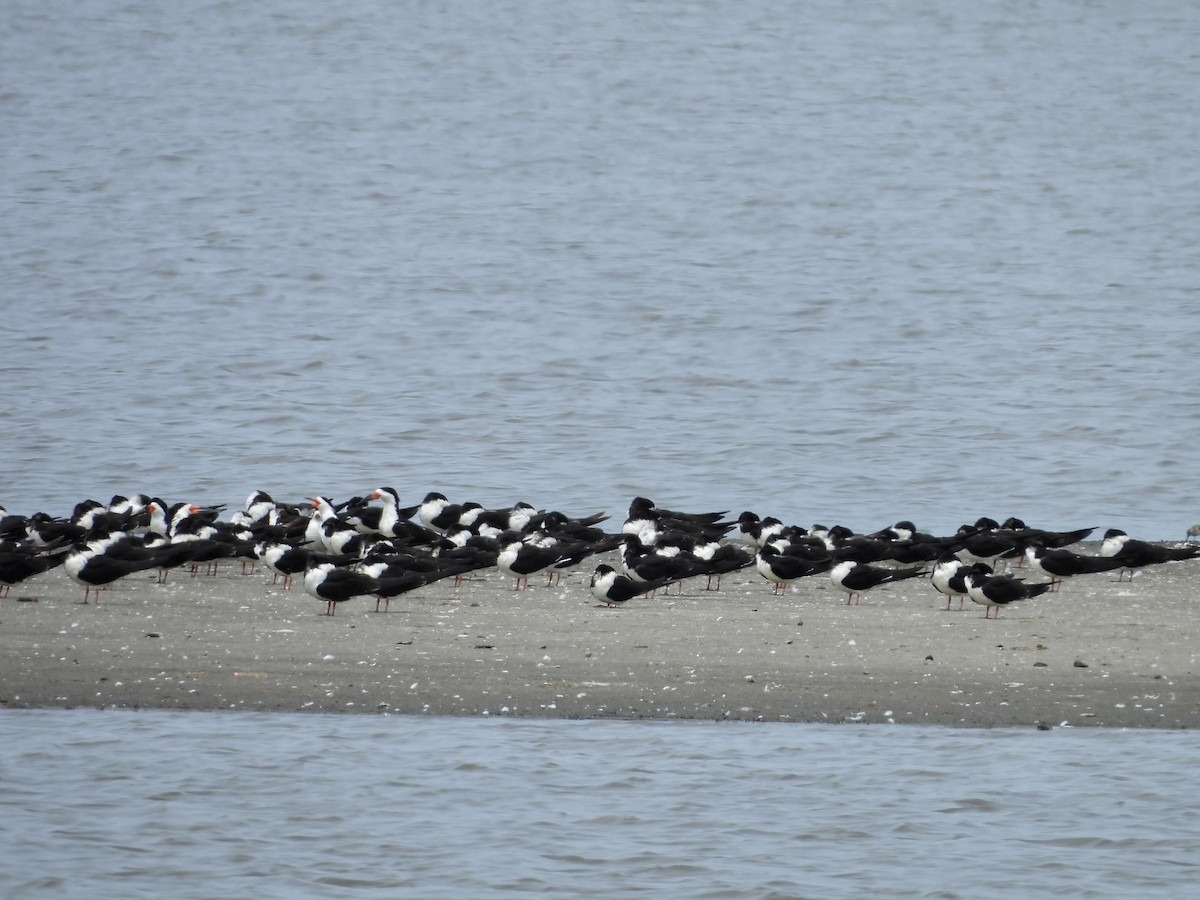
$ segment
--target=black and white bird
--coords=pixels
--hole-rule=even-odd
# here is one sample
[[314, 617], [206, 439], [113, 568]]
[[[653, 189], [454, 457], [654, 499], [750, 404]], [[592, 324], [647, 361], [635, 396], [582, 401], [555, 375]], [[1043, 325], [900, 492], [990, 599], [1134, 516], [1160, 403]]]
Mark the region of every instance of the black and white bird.
[[741, 540], [756, 547], [762, 547], [773, 538], [784, 532], [788, 529], [780, 519], [769, 516], [761, 519], [754, 511], [746, 510], [741, 513], [737, 520], [737, 529]]
[[1176, 547], [1154, 544], [1130, 538], [1127, 533], [1119, 529], [1109, 529], [1105, 534], [1100, 553], [1104, 557], [1110, 557], [1121, 561], [1121, 571], [1118, 580], [1123, 580], [1125, 572], [1129, 572], [1131, 582], [1135, 570], [1148, 566], [1189, 560], [1200, 557], [1200, 546], [1195, 545]]
[[458, 578], [477, 567], [470, 564], [450, 565], [430, 570], [412, 570], [405, 572], [399, 572], [392, 570], [377, 578], [377, 588], [372, 592], [376, 599], [376, 612], [380, 612], [380, 602], [384, 605], [384, 612], [389, 612], [391, 599], [446, 578]]
[[995, 574], [990, 566], [984, 563], [976, 563], [968, 569], [965, 578], [969, 598], [978, 604], [985, 606], [985, 618], [989, 618], [992, 609], [996, 609], [996, 614], [993, 618], [999, 619], [999, 610], [1010, 603], [1032, 598], [1047, 592], [1052, 587], [1050, 582], [1029, 584], [1009, 574]]
[[278, 541], [263, 541], [255, 546], [255, 555], [275, 576], [273, 581], [278, 581], [279, 575], [283, 577], [282, 587], [287, 590], [291, 590], [294, 576], [306, 570], [313, 561], [330, 563], [334, 565], [343, 565], [353, 560], [352, 556], [334, 556], [314, 550], [307, 546], [298, 546]]
[[923, 565], [897, 569], [890, 569], [844, 559], [830, 568], [830, 580], [837, 587], [847, 592], [847, 606], [853, 601], [857, 605], [861, 600], [862, 593], [882, 585], [923, 575], [925, 571]]
[[100, 590], [120, 579], [134, 573], [158, 567], [158, 559], [153, 553], [126, 555], [119, 552], [126, 547], [121, 538], [112, 537], [99, 541], [74, 547], [63, 562], [63, 568], [72, 579], [86, 588], [83, 603], [87, 604], [93, 591], [98, 602]]
[[552, 568], [562, 568], [575, 564], [590, 554], [590, 548], [575, 545], [568, 548], [557, 542], [544, 547], [520, 539], [513, 533], [508, 535], [510, 539], [502, 541], [500, 550], [496, 558], [496, 565], [503, 572], [515, 578], [514, 591], [527, 589], [530, 575]]
[[785, 594], [792, 582], [800, 578], [828, 572], [834, 563], [831, 558], [815, 559], [787, 554], [781, 551], [773, 543], [768, 543], [759, 549], [755, 556], [755, 564], [758, 571], [762, 576], [773, 584], [773, 591], [775, 595]]
[[419, 508], [416, 506], [404, 508], [400, 506], [399, 494], [394, 488], [385, 486], [376, 489], [367, 495], [366, 501], [380, 501], [380, 505], [372, 506], [365, 502], [354, 509], [343, 514], [346, 521], [361, 533], [368, 535], [380, 535], [390, 538], [400, 537], [411, 533], [411, 528], [416, 524], [409, 521]]
[[[751, 549], [738, 543], [708, 542], [696, 545], [691, 552], [691, 557], [698, 569], [697, 574], [704, 574], [707, 579], [705, 590], [720, 590], [722, 575], [755, 565], [757, 556]], [[714, 577], [717, 583], [713, 586]]]
[[18, 544], [6, 544], [7, 549], [0, 550], [0, 597], [8, 597], [12, 586], [23, 582], [27, 579], [62, 565], [70, 552], [70, 548], [48, 551], [26, 542]]
[[373, 594], [379, 590], [380, 584], [376, 579], [349, 569], [336, 567], [332, 563], [311, 561], [305, 571], [303, 586], [305, 591], [316, 598], [326, 601], [327, 607], [326, 615], [333, 615], [337, 604], [358, 596]]
[[621, 554], [621, 564], [627, 577], [636, 582], [661, 582], [667, 585], [681, 582], [685, 579], [702, 573], [699, 561], [694, 558], [690, 551], [675, 545], [664, 544], [654, 547], [644, 545], [636, 534], [626, 533], [621, 536], [624, 547]]
[[1065, 579], [1080, 575], [1106, 572], [1121, 568], [1125, 564], [1121, 560], [1114, 557], [1096, 557], [1075, 553], [1065, 548], [1047, 548], [1036, 543], [1027, 547], [1025, 553], [1031, 568], [1047, 576], [1051, 581], [1051, 592], [1059, 591]]
[[613, 607], [621, 605], [634, 597], [650, 593], [670, 583], [670, 579], [660, 579], [652, 581], [638, 582], [619, 572], [610, 565], [600, 563], [590, 579], [590, 591], [603, 606]]
[[935, 589], [946, 597], [946, 605], [945, 610], [950, 610], [952, 601], [956, 596], [959, 600], [959, 611], [963, 608], [964, 601], [967, 596], [967, 588], [965, 582], [966, 573], [969, 567], [952, 553], [945, 553], [935, 561], [930, 577], [931, 582]]

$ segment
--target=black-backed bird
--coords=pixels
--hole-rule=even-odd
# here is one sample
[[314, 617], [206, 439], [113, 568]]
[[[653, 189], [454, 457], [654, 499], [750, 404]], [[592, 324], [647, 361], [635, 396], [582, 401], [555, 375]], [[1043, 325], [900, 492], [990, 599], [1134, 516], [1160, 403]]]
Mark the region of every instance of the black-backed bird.
[[590, 579], [590, 590], [601, 604], [611, 607], [623, 604], [634, 597], [650, 593], [670, 583], [669, 579], [641, 582], [635, 581], [607, 564], [599, 564]]
[[590, 554], [590, 550], [582, 549], [578, 547], [566, 548], [556, 542], [545, 548], [519, 539], [509, 539], [501, 542], [501, 548], [496, 558], [496, 565], [503, 572], [515, 578], [514, 591], [527, 589], [530, 575], [555, 567], [561, 568], [575, 563]]
[[1101, 550], [1101, 556], [1120, 560], [1122, 564], [1119, 580], [1123, 580], [1125, 571], [1129, 571], [1132, 582], [1134, 570], [1148, 566], [1189, 560], [1200, 557], [1200, 546], [1169, 547], [1130, 538], [1127, 533], [1119, 529], [1109, 529], [1105, 535]]
[[976, 563], [968, 569], [965, 578], [969, 597], [978, 604], [985, 606], [985, 618], [989, 618], [992, 609], [996, 609], [996, 614], [993, 618], [999, 619], [999, 610], [1010, 603], [1032, 598], [1040, 595], [1050, 590], [1051, 582], [1029, 584], [1009, 574], [995, 574], [990, 566], [984, 563]]
[[306, 569], [303, 582], [304, 590], [311, 595], [325, 601], [327, 605], [326, 614], [332, 616], [337, 604], [354, 597], [372, 594], [378, 591], [380, 586], [378, 581], [364, 574], [348, 569], [335, 567], [332, 563], [324, 563], [312, 561]]
[[965, 582], [965, 576], [968, 568], [967, 564], [951, 553], [945, 553], [936, 560], [931, 571], [930, 577], [933, 587], [947, 598], [945, 610], [949, 610], [954, 596], [959, 599], [959, 610], [963, 608], [964, 600], [967, 596], [967, 588]]
[[1091, 574], [1111, 571], [1120, 568], [1124, 565], [1122, 561], [1113, 557], [1097, 557], [1077, 554], [1065, 548], [1047, 548], [1036, 543], [1028, 546], [1025, 551], [1027, 560], [1032, 568], [1050, 578], [1052, 586], [1049, 591], [1055, 592], [1059, 591], [1065, 579], [1084, 574]]
[[773, 584], [773, 593], [777, 595], [786, 593], [791, 583], [800, 578], [828, 572], [833, 564], [832, 558], [812, 559], [805, 557], [795, 556], [782, 552], [771, 542], [758, 549], [755, 558], [756, 568], [761, 575]]
[[0, 551], [0, 597], [8, 597], [12, 586], [23, 582], [29, 578], [62, 565], [70, 551], [70, 548], [48, 551], [25, 544], [11, 545], [11, 549]]
[[72, 579], [86, 588], [83, 603], [88, 603], [89, 596], [93, 591], [97, 600], [101, 589], [128, 575], [156, 567], [158, 559], [152, 554], [131, 558], [119, 555], [112, 546], [119, 543], [119, 539], [111, 539], [73, 548], [64, 560], [63, 568]]
[[862, 593], [881, 585], [919, 576], [925, 573], [924, 567], [918, 566], [896, 569], [889, 569], [849, 560], [844, 560], [834, 565], [830, 570], [830, 580], [835, 586], [847, 591], [847, 606], [853, 601], [857, 604], [861, 601]]

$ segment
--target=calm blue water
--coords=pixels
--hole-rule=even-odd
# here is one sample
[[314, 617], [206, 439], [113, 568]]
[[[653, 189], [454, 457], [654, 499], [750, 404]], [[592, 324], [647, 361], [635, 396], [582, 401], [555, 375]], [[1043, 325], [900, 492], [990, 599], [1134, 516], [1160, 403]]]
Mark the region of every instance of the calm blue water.
[[[407, 503], [436, 488], [455, 499], [621, 513], [637, 493], [674, 508], [728, 509], [871, 530], [904, 518], [939, 533], [984, 514], [1050, 528], [1118, 526], [1143, 539], [1178, 539], [1200, 516], [1196, 348], [1200, 343], [1200, 5], [1169, 2], [554, 3], [80, 2], [9, 1], [0, 20], [0, 255], [5, 400], [0, 422], [0, 502], [11, 511], [65, 514], [78, 499], [144, 491], [167, 499], [238, 504], [255, 488], [284, 500], [397, 487]], [[1, 715], [6, 896], [461, 896], [519, 892], [717, 896], [1178, 896], [1196, 880], [1195, 779], [1178, 776], [1197, 748], [1188, 734], [1033, 733], [149, 715], [44, 712]]]
[[144, 491], [175, 501], [240, 503], [255, 488], [292, 500], [320, 491], [342, 499], [389, 483], [410, 503], [436, 488], [457, 500], [622, 512], [636, 493], [675, 508], [724, 508], [872, 530], [907, 516], [927, 531], [948, 531], [981, 515], [1018, 515], [1038, 527], [1118, 526], [1144, 539], [1178, 539], [1200, 515], [1196, 462], [1200, 273], [1200, 6], [1170, 2], [890, 3], [416, 3], [214, 2], [187, 6], [89, 0], [63, 5], [14, 0], [0, 23], [0, 268], [3, 272], [5, 416], [0, 417], [0, 501], [12, 511], [66, 513], [78, 499]]
[[667, 896], [721, 898], [815, 897], [1179, 897], [1192, 893], [1200, 868], [1199, 788], [1192, 774], [1199, 743], [1195, 734], [1159, 732], [993, 730], [655, 722], [571, 722], [308, 715], [72, 711], [0, 712], [0, 836], [7, 850], [0, 891], [5, 897], [316, 897]]

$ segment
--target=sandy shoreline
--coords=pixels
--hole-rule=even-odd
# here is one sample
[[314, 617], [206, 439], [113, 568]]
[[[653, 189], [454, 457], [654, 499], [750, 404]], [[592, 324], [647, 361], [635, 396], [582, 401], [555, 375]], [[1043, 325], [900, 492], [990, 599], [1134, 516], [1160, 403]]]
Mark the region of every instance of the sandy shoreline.
[[1101, 574], [1069, 580], [1062, 591], [1006, 609], [999, 621], [984, 620], [979, 606], [945, 612], [943, 599], [924, 578], [869, 592], [858, 606], [848, 606], [824, 575], [800, 581], [782, 598], [752, 569], [727, 577], [721, 592], [705, 592], [703, 578], [687, 583], [681, 596], [635, 599], [621, 609], [598, 608], [586, 587], [593, 559], [552, 588], [535, 578], [529, 591], [513, 593], [511, 580], [493, 569], [455, 589], [446, 581], [397, 599], [385, 615], [367, 597], [349, 601], [327, 618], [323, 601], [272, 585], [270, 574], [241, 575], [236, 563], [211, 578], [174, 571], [164, 586], [148, 574], [124, 578], [92, 604], [82, 605], [82, 590], [60, 571], [35, 577], [0, 601], [0, 707], [216, 709], [596, 718], [613, 717], [920, 724], [965, 726], [1058, 725], [1184, 729], [1200, 727], [1199, 631], [1195, 609], [1200, 561], [1148, 568], [1131, 585]]

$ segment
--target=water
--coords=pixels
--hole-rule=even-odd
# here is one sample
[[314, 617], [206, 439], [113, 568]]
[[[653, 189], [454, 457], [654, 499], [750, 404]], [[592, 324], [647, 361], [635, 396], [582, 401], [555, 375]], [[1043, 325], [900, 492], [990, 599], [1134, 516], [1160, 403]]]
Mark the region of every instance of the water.
[[4, 272], [6, 414], [0, 420], [0, 499], [11, 511], [65, 514], [78, 499], [144, 491], [176, 500], [237, 503], [257, 488], [294, 501], [318, 491], [344, 498], [389, 483], [409, 502], [436, 488], [458, 500], [620, 512], [637, 493], [676, 508], [725, 508], [871, 530], [905, 517], [940, 533], [983, 515], [1018, 515], [1039, 527], [1117, 526], [1146, 539], [1179, 539], [1200, 513], [1195, 461], [1200, 226], [1193, 201], [1200, 191], [1200, 7], [1167, 2], [915, 3], [604, 4], [215, 2], [176, 10], [152, 3], [85, 0], [68, 8], [15, 0], [0, 24], [0, 264]]
[[0, 834], [7, 849], [0, 887], [5, 897], [303, 897], [625, 896], [633, 894], [719, 898], [896, 896], [901, 897], [1177, 897], [1191, 893], [1200, 867], [1200, 829], [1194, 813], [1200, 790], [1190, 776], [1198, 747], [1195, 734], [1162, 732], [968, 730], [657, 722], [573, 722], [306, 715], [52, 711], [8, 711], [0, 714]]
[[[872, 530], [905, 517], [936, 533], [983, 515], [1018, 515], [1037, 527], [1118, 526], [1143, 539], [1178, 539], [1200, 515], [1196, 478], [1200, 257], [1200, 6], [1170, 2], [762, 3], [196, 3], [9, 1], [0, 25], [0, 306], [4, 319], [0, 500], [10, 511], [65, 514], [78, 499], [144, 491], [167, 499], [238, 504], [255, 488], [292, 501], [319, 491], [340, 499], [392, 484], [409, 503], [435, 488], [456, 499], [621, 513], [637, 493], [674, 508], [728, 509]], [[112, 896], [480, 895], [505, 892], [743, 896], [1181, 895], [1195, 882], [1194, 779], [1178, 777], [1196, 742], [1187, 734], [1031, 733], [103, 714], [4, 713], [5, 895]]]

